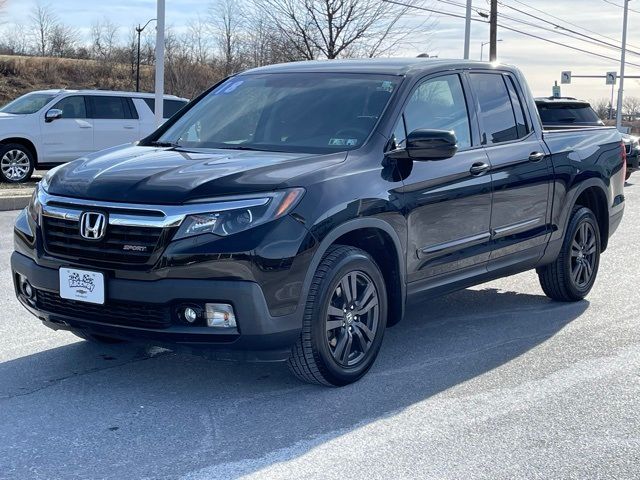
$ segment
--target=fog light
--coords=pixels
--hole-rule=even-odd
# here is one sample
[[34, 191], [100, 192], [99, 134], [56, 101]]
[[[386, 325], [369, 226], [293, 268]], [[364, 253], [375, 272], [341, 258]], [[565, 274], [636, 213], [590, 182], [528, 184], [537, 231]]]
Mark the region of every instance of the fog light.
[[189, 323], [194, 323], [198, 318], [198, 314], [195, 309], [194, 309], [190, 307], [186, 307], [183, 312], [183, 316], [185, 320]]
[[207, 303], [205, 313], [206, 320], [209, 327], [224, 328], [236, 328], [237, 326], [235, 314], [232, 306], [228, 304], [221, 304]]
[[33, 299], [35, 295], [35, 291], [25, 276], [19, 275], [19, 277], [20, 289], [25, 296], [30, 299]]

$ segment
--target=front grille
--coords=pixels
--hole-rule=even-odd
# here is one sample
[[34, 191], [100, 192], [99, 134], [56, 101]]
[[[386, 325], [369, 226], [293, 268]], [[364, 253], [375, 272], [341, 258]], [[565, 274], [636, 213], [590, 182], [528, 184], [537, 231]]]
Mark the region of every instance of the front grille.
[[171, 325], [171, 315], [169, 306], [144, 303], [109, 301], [106, 305], [101, 305], [75, 301], [61, 298], [57, 293], [36, 290], [36, 306], [43, 311], [53, 314], [117, 325], [157, 329], [165, 329]]
[[163, 228], [147, 227], [132, 227], [107, 224], [105, 236], [101, 241], [86, 240], [80, 234], [78, 221], [43, 216], [43, 229], [44, 245], [47, 253], [78, 259], [85, 259], [110, 263], [142, 264], [147, 263], [157, 248], [163, 232]]

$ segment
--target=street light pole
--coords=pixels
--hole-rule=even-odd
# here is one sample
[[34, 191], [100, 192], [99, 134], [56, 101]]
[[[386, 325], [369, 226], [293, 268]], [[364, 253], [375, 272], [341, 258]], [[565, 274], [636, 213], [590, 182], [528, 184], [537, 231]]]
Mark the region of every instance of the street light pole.
[[155, 114], [156, 126], [160, 126], [163, 121], [164, 78], [164, 54], [165, 32], [165, 0], [157, 0], [157, 25], [156, 48], [155, 88]]
[[465, 28], [464, 51], [464, 59], [468, 60], [470, 56], [470, 34], [471, 26], [472, 4], [472, 0], [467, 0], [466, 7]]
[[136, 80], [136, 92], [139, 92], [140, 78], [140, 62], [141, 40], [141, 34], [145, 29], [151, 22], [156, 20], [155, 18], [151, 19], [143, 26], [138, 25], [135, 29], [137, 33], [137, 57]]
[[627, 38], [628, 11], [630, 0], [624, 0], [623, 28], [622, 39], [621, 65], [620, 68], [620, 83], [618, 91], [616, 121], [616, 126], [619, 130], [622, 125], [622, 113], [623, 97], [625, 73], [626, 42]]
[[[484, 46], [490, 44], [491, 42], [487, 41], [489, 42], [482, 42], [481, 45], [481, 54], [480, 61], [483, 61], [483, 50]], [[501, 42], [504, 40], [502, 39], [497, 39], [496, 42]]]
[[480, 61], [483, 61], [483, 52], [484, 46], [490, 43], [491, 42], [482, 42], [481, 45], [481, 52]]

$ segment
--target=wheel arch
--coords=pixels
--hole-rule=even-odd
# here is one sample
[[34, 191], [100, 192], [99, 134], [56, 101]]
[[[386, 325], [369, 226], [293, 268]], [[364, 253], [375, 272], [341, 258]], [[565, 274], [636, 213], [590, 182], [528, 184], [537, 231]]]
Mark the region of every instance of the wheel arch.
[[378, 218], [361, 218], [348, 221], [331, 230], [320, 242], [308, 269], [304, 282], [303, 291], [308, 292], [314, 274], [324, 255], [331, 246], [337, 244], [354, 246], [363, 250], [373, 257], [380, 268], [384, 278], [389, 302], [388, 326], [395, 325], [403, 318], [406, 300], [406, 265], [401, 241], [398, 234], [390, 224]]
[[34, 162], [36, 166], [38, 162], [38, 154], [37, 149], [34, 143], [30, 140], [25, 137], [7, 137], [0, 140], [0, 145], [5, 145], [14, 143], [15, 144], [19, 144], [24, 146], [29, 149], [34, 157]]

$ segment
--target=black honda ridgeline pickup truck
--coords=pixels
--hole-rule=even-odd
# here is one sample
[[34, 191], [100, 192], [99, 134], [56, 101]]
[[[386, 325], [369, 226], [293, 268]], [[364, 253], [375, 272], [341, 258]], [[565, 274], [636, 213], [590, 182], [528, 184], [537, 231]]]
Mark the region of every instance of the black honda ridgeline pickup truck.
[[623, 218], [625, 158], [619, 132], [607, 126], [543, 132], [534, 100], [517, 68], [482, 63], [425, 59], [378, 60], [306, 62], [262, 67], [231, 77], [211, 88], [140, 143], [109, 149], [51, 170], [38, 186], [29, 206], [15, 221], [15, 250], [11, 262], [16, 294], [23, 305], [51, 328], [68, 330], [85, 339], [101, 342], [126, 340], [206, 351], [214, 357], [264, 361], [287, 360], [293, 374], [308, 382], [338, 386], [356, 381], [370, 369], [380, 349], [385, 329], [401, 321], [408, 297], [426, 298], [535, 268], [545, 294], [559, 301], [580, 301], [595, 282], [601, 253]]

